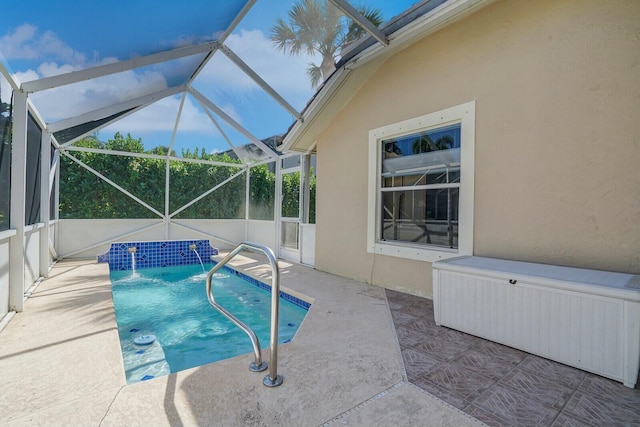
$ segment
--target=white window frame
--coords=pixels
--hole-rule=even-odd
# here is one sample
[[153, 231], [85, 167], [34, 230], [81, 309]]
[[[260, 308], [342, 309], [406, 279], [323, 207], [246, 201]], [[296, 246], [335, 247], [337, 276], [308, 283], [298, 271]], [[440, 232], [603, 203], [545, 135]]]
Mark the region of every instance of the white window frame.
[[[475, 101], [466, 103], [414, 118], [375, 129], [369, 131], [368, 210], [367, 237], [367, 252], [429, 262], [465, 255], [473, 255], [474, 181], [475, 133]], [[461, 131], [461, 171], [459, 195], [458, 248], [452, 249], [415, 243], [380, 241], [381, 183], [381, 144], [383, 140], [439, 128], [460, 123]]]

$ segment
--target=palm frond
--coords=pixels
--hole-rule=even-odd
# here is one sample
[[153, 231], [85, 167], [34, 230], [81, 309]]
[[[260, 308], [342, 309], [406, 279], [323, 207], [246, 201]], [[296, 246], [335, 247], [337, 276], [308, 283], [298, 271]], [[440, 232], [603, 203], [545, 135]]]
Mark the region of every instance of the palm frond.
[[[287, 21], [279, 17], [271, 30], [270, 37], [275, 46], [280, 50], [291, 55], [299, 55], [304, 52], [309, 55], [319, 54], [322, 59], [321, 65], [311, 64], [307, 71], [314, 89], [335, 70], [335, 63], [339, 56], [338, 52], [348, 43], [364, 35], [364, 30], [353, 21], [344, 17], [339, 9], [325, 0], [298, 0], [288, 13]], [[383, 22], [382, 15], [379, 9], [368, 7], [362, 7], [358, 10], [377, 27]]]
[[318, 66], [314, 64], [309, 64], [309, 67], [307, 69], [307, 73], [310, 79], [311, 86], [315, 89], [319, 86], [319, 84], [323, 82], [323, 76], [322, 72], [321, 67]]
[[[384, 22], [384, 19], [381, 10], [370, 6], [361, 6], [358, 10], [366, 19], [378, 27]], [[348, 29], [347, 33], [344, 39], [344, 44], [352, 42], [360, 38], [366, 34], [366, 30], [359, 25], [356, 21], [349, 20]]]

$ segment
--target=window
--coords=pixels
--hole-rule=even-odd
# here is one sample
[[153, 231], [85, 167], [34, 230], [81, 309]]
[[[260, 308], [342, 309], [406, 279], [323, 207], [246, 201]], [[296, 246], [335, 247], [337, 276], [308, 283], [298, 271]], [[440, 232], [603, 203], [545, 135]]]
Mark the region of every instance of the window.
[[473, 242], [473, 178], [475, 102], [465, 104], [370, 131], [369, 136], [369, 177], [368, 252], [420, 260], [433, 261], [454, 256], [472, 254]]

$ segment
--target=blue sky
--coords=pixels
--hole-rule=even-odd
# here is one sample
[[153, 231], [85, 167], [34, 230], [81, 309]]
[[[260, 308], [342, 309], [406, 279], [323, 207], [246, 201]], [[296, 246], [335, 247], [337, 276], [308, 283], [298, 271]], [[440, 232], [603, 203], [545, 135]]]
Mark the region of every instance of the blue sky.
[[[242, 4], [229, 1], [191, 0], [187, 3], [113, 0], [108, 2], [90, 2], [75, 0], [52, 2], [42, 0], [7, 3], [0, 18], [0, 52], [19, 81], [26, 81], [129, 58], [213, 38], [223, 29]], [[299, 111], [313, 94], [306, 72], [309, 63], [318, 61], [313, 57], [293, 57], [277, 52], [269, 39], [269, 31], [277, 17], [285, 18], [294, 1], [286, 0], [258, 0], [250, 12], [226, 41], [227, 45]], [[52, 122], [170, 86], [190, 73], [197, 58], [185, 58], [164, 66], [153, 66], [33, 94], [33, 102], [47, 121]], [[262, 91], [221, 53], [217, 53], [211, 62], [199, 75], [193, 85], [259, 139], [285, 132], [294, 118]], [[170, 143], [181, 98], [176, 96], [167, 98], [100, 131], [99, 138], [105, 140], [118, 131], [142, 138], [146, 148]], [[186, 147], [203, 147], [210, 152], [226, 150], [230, 147], [196, 100], [189, 96], [185, 99], [173, 148], [179, 153]], [[386, 20], [414, 4], [413, 0], [370, 0], [367, 4], [381, 9]], [[235, 146], [249, 141], [215, 116], [223, 131]], [[8, 99], [7, 85], [2, 83], [2, 100]], [[193, 14], [194, 6], [202, 6]]]

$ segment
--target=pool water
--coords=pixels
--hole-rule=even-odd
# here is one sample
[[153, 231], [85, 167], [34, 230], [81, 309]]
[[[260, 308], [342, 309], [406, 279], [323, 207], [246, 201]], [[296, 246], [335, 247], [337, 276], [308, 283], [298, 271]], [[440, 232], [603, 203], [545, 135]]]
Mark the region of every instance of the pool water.
[[[209, 304], [205, 288], [206, 275], [199, 265], [141, 269], [136, 271], [112, 271], [110, 275], [115, 311], [127, 382], [134, 383], [247, 353], [254, 352], [249, 337], [241, 330]], [[270, 313], [271, 293], [223, 268], [213, 276], [212, 287], [216, 301], [255, 331], [262, 348], [268, 347], [270, 338]], [[306, 309], [285, 300], [281, 296], [278, 343], [286, 343], [292, 339], [306, 314]], [[134, 339], [154, 334], [156, 341], [149, 345], [135, 345]], [[204, 268], [207, 272], [213, 266], [205, 264]]]

